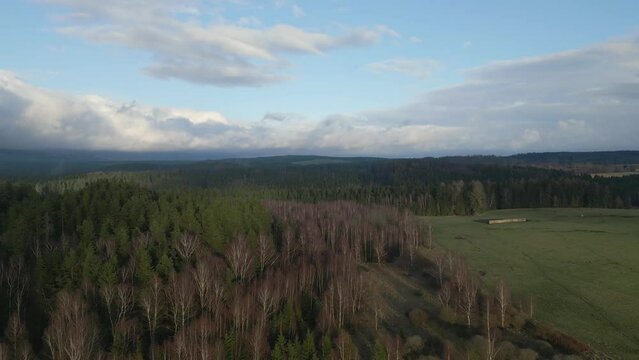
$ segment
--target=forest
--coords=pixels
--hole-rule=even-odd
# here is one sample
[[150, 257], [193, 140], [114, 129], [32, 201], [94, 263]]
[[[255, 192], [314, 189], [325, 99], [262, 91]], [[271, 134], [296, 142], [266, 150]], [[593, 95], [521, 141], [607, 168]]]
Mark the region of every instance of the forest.
[[469, 215], [492, 209], [558, 207], [626, 208], [639, 207], [639, 176], [614, 177], [608, 178], [579, 174], [569, 171], [528, 166], [495, 164], [475, 162], [470, 158], [463, 161], [448, 158], [432, 159], [325, 158], [319, 157], [288, 156], [252, 159], [242, 159], [199, 162], [167, 168], [148, 170], [143, 167], [138, 171], [121, 171], [119, 167], [113, 171], [92, 173], [88, 175], [72, 176], [37, 182], [39, 189], [61, 191], [80, 188], [94, 180], [113, 179], [133, 182], [152, 189], [210, 189], [251, 195], [256, 198], [311, 202], [349, 200], [364, 204], [376, 204], [407, 209], [418, 215]]
[[408, 213], [381, 207], [368, 208], [347, 202], [306, 205], [275, 201], [262, 204], [250, 199], [219, 197], [208, 192], [158, 193], [120, 182], [99, 181], [77, 192], [39, 194], [29, 187], [6, 184], [2, 187], [2, 321], [1, 326], [6, 329], [2, 350], [7, 357], [28, 358], [33, 354], [44, 354], [53, 359], [82, 359], [97, 358], [107, 353], [115, 357], [172, 358], [178, 359], [245, 358], [301, 359], [328, 358], [357, 350], [344, 330], [355, 315], [365, 307], [367, 281], [357, 269], [360, 262], [383, 262], [403, 252], [413, 255], [423, 239], [417, 223]]
[[[533, 322], [533, 299], [517, 298], [504, 282], [488, 292], [460, 254], [434, 247], [431, 226], [417, 219], [414, 214], [471, 214], [494, 208], [557, 206], [629, 207], [638, 205], [637, 178], [600, 179], [535, 168], [486, 165], [457, 165], [423, 160], [391, 161], [364, 160], [340, 163], [295, 158], [295, 162], [250, 164], [240, 161], [195, 164], [176, 170], [95, 173], [36, 182], [0, 182], [0, 347], [0, 359], [367, 359], [446, 359], [595, 358], [596, 352], [584, 343], [547, 325]], [[405, 302], [388, 297], [379, 282], [392, 274], [417, 284], [407, 296], [417, 297], [418, 305], [402, 311]]]

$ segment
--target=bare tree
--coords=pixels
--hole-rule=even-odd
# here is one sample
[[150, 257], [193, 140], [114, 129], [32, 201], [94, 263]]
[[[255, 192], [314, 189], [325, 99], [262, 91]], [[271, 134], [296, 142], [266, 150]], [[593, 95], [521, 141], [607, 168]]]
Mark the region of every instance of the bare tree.
[[257, 237], [257, 252], [258, 264], [260, 273], [264, 272], [265, 267], [272, 265], [277, 259], [277, 254], [273, 245], [272, 241], [267, 237], [261, 234]]
[[532, 296], [530, 296], [529, 299], [529, 307], [528, 312], [530, 320], [531, 319], [533, 318], [534, 310], [534, 305]]
[[359, 359], [358, 349], [353, 343], [351, 336], [345, 330], [340, 330], [338, 334], [337, 338], [335, 342], [338, 352], [340, 360], [355, 360]]
[[87, 306], [80, 296], [63, 291], [58, 296], [56, 309], [51, 316], [49, 327], [44, 331], [44, 341], [49, 350], [52, 360], [88, 360], [98, 358], [98, 347], [99, 331], [88, 312]]
[[115, 322], [116, 322], [115, 314], [116, 310], [115, 311], [116, 297], [116, 285], [106, 284], [100, 290], [100, 295], [103, 301], [104, 301], [104, 305], [107, 311], [107, 315], [110, 323], [110, 328], [112, 336], [114, 337]]
[[116, 287], [116, 299], [117, 303], [116, 314], [116, 323], [124, 320], [132, 309], [134, 302], [133, 294], [133, 290], [132, 286], [125, 284], [118, 284]]
[[439, 283], [440, 287], [443, 285], [443, 274], [445, 263], [445, 259], [443, 255], [440, 254], [436, 256], [435, 255], [434, 262], [437, 268], [438, 274]]
[[378, 291], [373, 291], [369, 299], [369, 306], [373, 312], [374, 318], [375, 330], [378, 330], [378, 325], [380, 320], [384, 319], [384, 307], [385, 303], [381, 295]]
[[450, 282], [446, 281], [441, 287], [438, 293], [438, 300], [440, 301], [441, 305], [447, 308], [450, 306], [451, 295], [451, 287]]
[[119, 322], [123, 321], [132, 309], [133, 307], [133, 289], [130, 285], [124, 284], [113, 285], [107, 284], [100, 289], [100, 294], [105, 306], [110, 324], [112, 338], [115, 338], [115, 330]]
[[189, 262], [196, 251], [200, 245], [200, 238], [194, 235], [190, 234], [183, 233], [179, 238], [176, 245], [176, 249], [178, 253], [185, 262]]
[[5, 332], [5, 337], [11, 347], [11, 352], [15, 358], [18, 358], [18, 350], [21, 346], [24, 339], [25, 341], [25, 333], [26, 331], [23, 323], [18, 314], [19, 313], [14, 312], [9, 318]]
[[[260, 309], [264, 315], [264, 321], [270, 317], [275, 311], [279, 303], [281, 297], [278, 284], [276, 278], [272, 273], [268, 272], [262, 281], [257, 289], [257, 299], [258, 305]], [[264, 326], [267, 324], [261, 324]]]
[[484, 301], [485, 305], [485, 315], [486, 337], [486, 360], [493, 360], [496, 358], [498, 351], [496, 344], [497, 334], [496, 330], [491, 327], [490, 311], [491, 309], [491, 299], [487, 296]]
[[504, 280], [499, 280], [496, 286], [496, 299], [499, 306], [500, 313], [501, 327], [504, 328], [505, 326], [505, 319], [506, 311], [510, 303], [510, 294], [503, 281]]
[[169, 307], [169, 311], [173, 325], [173, 330], [176, 335], [179, 329], [183, 328], [187, 321], [191, 317], [192, 313], [194, 296], [194, 285], [191, 276], [186, 272], [182, 272], [176, 275], [173, 273], [169, 281], [167, 288], [165, 289]]
[[461, 300], [460, 305], [466, 316], [467, 321], [467, 325], [470, 329], [471, 323], [471, 317], [477, 300], [478, 282], [473, 276], [469, 276], [465, 282], [462, 289]]
[[379, 264], [380, 264], [384, 261], [385, 261], [387, 254], [386, 244], [383, 238], [383, 235], [378, 235], [373, 242], [373, 249], [376, 255], [378, 265]]
[[252, 274], [253, 266], [253, 256], [246, 239], [244, 236], [238, 236], [226, 247], [225, 256], [227, 261], [236, 279], [240, 280], [248, 278]]
[[4, 281], [6, 285], [8, 297], [10, 302], [9, 306], [14, 308], [20, 315], [24, 295], [28, 287], [29, 278], [24, 261], [23, 256], [12, 256], [8, 262], [8, 266], [4, 268]]
[[252, 318], [255, 314], [255, 304], [251, 295], [250, 297], [247, 290], [236, 285], [234, 292], [234, 300], [230, 305], [232, 320], [235, 332], [241, 335], [247, 335]]
[[396, 335], [392, 337], [386, 337], [384, 340], [387, 350], [388, 355], [388, 359], [397, 360], [401, 360], [403, 356], [402, 355], [402, 346], [403, 344], [399, 336], [400, 335]]
[[214, 261], [212, 255], [208, 254], [206, 256], [199, 258], [194, 269], [191, 270], [196, 292], [199, 308], [201, 313], [210, 306], [211, 302], [212, 290], [211, 286], [214, 278], [216, 269], [213, 266]]
[[257, 324], [252, 330], [249, 337], [249, 344], [251, 349], [252, 359], [257, 360], [264, 359], [266, 354], [268, 350], [268, 346], [267, 337], [268, 334], [265, 328]]
[[[158, 327], [160, 316], [161, 307], [162, 285], [160, 279], [156, 276], [154, 276], [151, 281], [148, 289], [143, 294], [140, 301], [146, 319], [151, 347], [153, 347], [155, 342], [155, 334]], [[151, 352], [152, 359], [154, 359], [154, 353]]]

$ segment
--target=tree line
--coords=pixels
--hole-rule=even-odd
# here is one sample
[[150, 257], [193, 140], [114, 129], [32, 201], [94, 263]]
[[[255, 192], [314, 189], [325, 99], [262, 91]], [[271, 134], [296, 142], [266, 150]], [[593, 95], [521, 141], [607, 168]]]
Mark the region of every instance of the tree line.
[[246, 162], [226, 161], [198, 163], [169, 170], [103, 173], [51, 181], [39, 185], [39, 189], [61, 191], [80, 188], [97, 179], [125, 179], [153, 189], [213, 189], [227, 193], [250, 193], [255, 198], [313, 202], [350, 200], [365, 204], [377, 204], [407, 209], [418, 215], [467, 215], [493, 209], [549, 207], [578, 207], [629, 208], [639, 206], [639, 175], [619, 178], [605, 178], [580, 175], [565, 171], [485, 163], [459, 162], [443, 159], [412, 159], [384, 160], [380, 159], [350, 160], [352, 162], [305, 165], [287, 162], [261, 161], [254, 159]]

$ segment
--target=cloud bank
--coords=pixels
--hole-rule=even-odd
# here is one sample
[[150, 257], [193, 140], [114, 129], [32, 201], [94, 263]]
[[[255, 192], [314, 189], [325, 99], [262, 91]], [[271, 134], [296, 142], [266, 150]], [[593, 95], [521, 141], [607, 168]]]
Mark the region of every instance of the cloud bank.
[[[286, 24], [277, 24], [269, 27], [260, 25], [259, 20], [254, 18], [240, 18], [237, 23], [230, 23], [216, 14], [214, 8], [208, 8], [201, 1], [138, 0], [134, 1], [120, 0], [105, 1], [99, 0], [44, 0], [51, 3], [66, 7], [69, 13], [62, 17], [65, 25], [57, 28], [60, 33], [85, 39], [92, 42], [112, 44], [145, 52], [152, 55], [152, 62], [144, 70], [148, 75], [158, 78], [174, 78], [195, 83], [220, 86], [260, 86], [287, 80], [286, 69], [290, 64], [285, 55], [293, 54], [320, 55], [339, 48], [369, 46], [376, 43], [385, 35], [398, 36], [393, 30], [381, 25], [370, 27], [346, 29], [338, 35], [306, 30]], [[304, 15], [302, 7], [295, 5], [292, 11], [297, 18]], [[215, 1], [218, 6], [225, 1]]]
[[419, 124], [429, 124], [441, 126], [455, 126], [464, 129], [464, 134], [456, 146], [486, 152], [523, 151], [637, 149], [639, 136], [639, 38], [607, 42], [583, 49], [517, 60], [496, 62], [467, 71], [465, 81], [457, 85], [429, 92], [412, 103], [392, 109], [364, 112], [370, 120], [380, 124], [400, 124], [404, 126]]
[[503, 153], [536, 151], [636, 149], [639, 136], [639, 39], [629, 39], [600, 44], [584, 49], [519, 60], [498, 62], [467, 71], [466, 80], [457, 85], [428, 92], [415, 101], [397, 108], [362, 111], [349, 114], [335, 114], [322, 119], [313, 119], [283, 111], [266, 111], [264, 117], [251, 122], [241, 122], [229, 119], [219, 112], [205, 112], [137, 104], [123, 104], [98, 96], [75, 96], [39, 88], [24, 82], [10, 72], [0, 72], [0, 142], [6, 148], [52, 148], [131, 150], [216, 150], [291, 153], [301, 153], [406, 156], [423, 156], [436, 154]]

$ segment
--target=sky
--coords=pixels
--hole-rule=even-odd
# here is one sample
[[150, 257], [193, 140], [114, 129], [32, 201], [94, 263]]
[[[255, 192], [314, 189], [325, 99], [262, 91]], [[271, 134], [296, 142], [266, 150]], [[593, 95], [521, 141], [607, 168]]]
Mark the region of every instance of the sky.
[[0, 2], [0, 149], [75, 149], [133, 151], [218, 151], [240, 155], [305, 154], [404, 157], [561, 151], [639, 150], [639, 1], [520, 1], [407, 1], [172, 0], [9, 0]]

